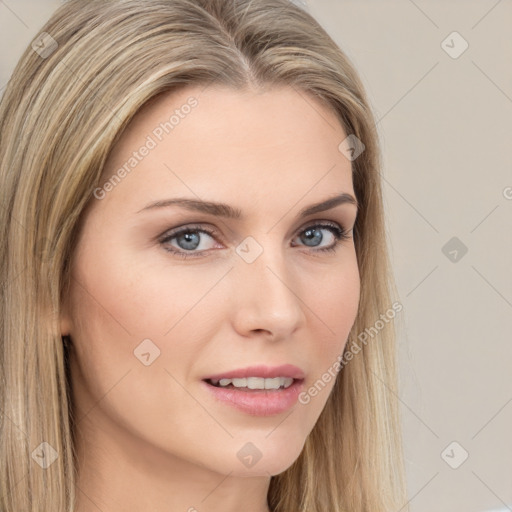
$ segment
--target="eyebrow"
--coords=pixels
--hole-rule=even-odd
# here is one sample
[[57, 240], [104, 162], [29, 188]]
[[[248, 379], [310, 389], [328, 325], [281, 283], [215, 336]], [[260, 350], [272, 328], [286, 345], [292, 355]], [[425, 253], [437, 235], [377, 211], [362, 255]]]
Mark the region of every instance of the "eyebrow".
[[[160, 200], [147, 205], [136, 213], [138, 213], [149, 210], [174, 206], [178, 206], [193, 211], [200, 212], [229, 219], [243, 220], [244, 216], [241, 210], [233, 207], [225, 203], [199, 200], [181, 197], [170, 199]], [[309, 206], [303, 209], [299, 213], [299, 218], [301, 218], [331, 209], [343, 204], [353, 204], [358, 209], [358, 203], [353, 195], [346, 193], [342, 193], [335, 196]]]

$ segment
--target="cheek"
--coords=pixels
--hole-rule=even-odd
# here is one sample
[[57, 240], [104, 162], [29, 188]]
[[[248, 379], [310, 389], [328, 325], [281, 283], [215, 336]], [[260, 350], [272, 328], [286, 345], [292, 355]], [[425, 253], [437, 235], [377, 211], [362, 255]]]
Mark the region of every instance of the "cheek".
[[76, 267], [77, 281], [84, 286], [78, 288], [75, 300], [75, 314], [81, 317], [88, 316], [88, 323], [92, 322], [95, 326], [96, 330], [100, 328], [108, 330], [114, 339], [122, 339], [130, 336], [134, 342], [138, 339], [151, 338], [163, 338], [186, 315], [191, 311], [218, 278], [213, 272], [206, 276], [198, 272], [185, 271], [175, 264], [168, 264], [172, 256], [167, 257], [164, 252], [156, 258], [147, 256], [142, 250], [139, 254], [132, 251], [125, 240], [109, 239], [109, 243], [103, 243], [99, 237], [85, 243], [85, 249]]
[[191, 283], [189, 279], [170, 274], [163, 281], [160, 273], [124, 263], [122, 255], [115, 256], [106, 252], [101, 253], [93, 272], [90, 265], [77, 267], [77, 279], [83, 286], [75, 285], [72, 295], [75, 331], [71, 335], [76, 352], [72, 377], [77, 385], [73, 387], [77, 397], [78, 417], [88, 414], [88, 421], [101, 425], [107, 432], [112, 422], [139, 438], [166, 447], [174, 446], [172, 432], [185, 437], [180, 425], [185, 417], [187, 426], [204, 423], [204, 411], [184, 390], [183, 386], [201, 348], [191, 335], [188, 313], [194, 319], [194, 305], [208, 288], [208, 283]]
[[308, 300], [312, 304], [312, 308], [320, 321], [326, 325], [322, 330], [332, 343], [339, 346], [340, 341], [345, 341], [357, 315], [360, 296], [360, 277], [354, 248], [352, 246], [342, 253], [339, 264], [328, 269], [322, 276], [321, 282], [315, 286], [313, 282], [308, 281], [308, 289], [306, 293]]
[[222, 276], [226, 270], [211, 271], [206, 274], [160, 265], [164, 258], [151, 261], [122, 248], [126, 246], [111, 237], [109, 243], [102, 243], [99, 237], [85, 242], [75, 267], [72, 293], [70, 297], [74, 328], [71, 333], [77, 356], [83, 387], [87, 389], [92, 404], [108, 392], [103, 404], [109, 403], [122, 415], [123, 411], [136, 409], [150, 417], [162, 409], [162, 397], [167, 395], [168, 410], [180, 410], [181, 406], [175, 399], [184, 395], [179, 383], [186, 382], [202, 347], [214, 329], [220, 303], [207, 298], [208, 292]]
[[320, 285], [316, 287], [309, 285], [310, 290], [305, 294], [308, 298], [307, 304], [312, 309], [310, 324], [315, 326], [314, 345], [310, 347], [310, 352], [315, 361], [314, 372], [306, 386], [310, 386], [321, 380], [317, 387], [321, 391], [317, 392], [321, 397], [315, 399], [316, 404], [312, 407], [319, 414], [321, 408], [319, 403], [325, 403], [327, 396], [332, 389], [336, 375], [336, 363], [343, 352], [350, 332], [357, 317], [360, 295], [360, 278], [355, 251], [353, 249], [348, 255], [346, 254], [339, 266], [330, 270], [329, 274], [323, 277]]

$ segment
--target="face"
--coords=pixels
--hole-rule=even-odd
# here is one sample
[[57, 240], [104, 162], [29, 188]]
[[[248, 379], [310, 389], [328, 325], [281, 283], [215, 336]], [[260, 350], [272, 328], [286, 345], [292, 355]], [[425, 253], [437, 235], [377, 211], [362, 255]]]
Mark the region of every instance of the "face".
[[[73, 259], [72, 284], [61, 317], [61, 331], [72, 339], [71, 376], [78, 425], [92, 440], [100, 430], [112, 449], [154, 464], [182, 464], [215, 472], [243, 476], [275, 475], [287, 469], [298, 457], [332, 390], [334, 379], [322, 379], [341, 354], [357, 313], [360, 282], [352, 231], [358, 210], [353, 203], [340, 201], [307, 212], [310, 207], [343, 194], [354, 196], [351, 163], [337, 148], [347, 136], [334, 114], [307, 95], [286, 87], [260, 92], [245, 92], [219, 87], [181, 89], [156, 98], [137, 114], [110, 155], [105, 168], [105, 181], [87, 212]], [[318, 391], [299, 400], [315, 383]]]

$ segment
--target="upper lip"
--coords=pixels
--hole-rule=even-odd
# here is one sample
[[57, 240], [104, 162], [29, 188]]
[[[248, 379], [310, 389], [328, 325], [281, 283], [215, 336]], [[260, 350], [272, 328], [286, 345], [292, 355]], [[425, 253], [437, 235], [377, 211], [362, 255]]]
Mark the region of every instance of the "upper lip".
[[305, 379], [305, 374], [299, 367], [289, 364], [283, 364], [285, 365], [273, 366], [259, 365], [236, 369], [213, 375], [210, 375], [202, 380], [214, 380], [238, 378], [259, 377], [265, 378], [286, 377], [296, 379]]

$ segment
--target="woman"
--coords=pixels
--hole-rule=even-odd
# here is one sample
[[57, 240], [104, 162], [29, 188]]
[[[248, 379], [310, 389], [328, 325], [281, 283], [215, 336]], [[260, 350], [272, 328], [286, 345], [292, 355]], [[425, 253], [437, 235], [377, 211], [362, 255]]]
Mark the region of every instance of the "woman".
[[345, 55], [311, 16], [286, 0], [205, 0], [71, 1], [54, 14], [19, 62], [0, 104], [0, 170], [2, 249], [2, 341], [1, 510], [88, 511], [99, 510], [310, 512], [407, 510], [396, 396], [394, 332], [390, 319], [392, 279], [387, 256], [377, 141], [372, 115], [359, 78]]

